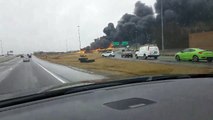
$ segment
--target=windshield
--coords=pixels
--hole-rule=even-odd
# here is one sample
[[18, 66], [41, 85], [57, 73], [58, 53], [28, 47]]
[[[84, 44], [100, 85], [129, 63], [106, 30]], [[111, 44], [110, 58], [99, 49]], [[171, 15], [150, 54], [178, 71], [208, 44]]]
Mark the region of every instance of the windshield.
[[212, 0], [119, 0], [0, 0], [0, 100], [6, 100], [10, 98], [15, 98], [27, 95], [32, 95], [59, 86], [74, 84], [73, 86], [82, 86], [110, 81], [123, 80], [129, 78], [145, 76], [168, 75], [203, 74], [213, 74], [213, 4]]

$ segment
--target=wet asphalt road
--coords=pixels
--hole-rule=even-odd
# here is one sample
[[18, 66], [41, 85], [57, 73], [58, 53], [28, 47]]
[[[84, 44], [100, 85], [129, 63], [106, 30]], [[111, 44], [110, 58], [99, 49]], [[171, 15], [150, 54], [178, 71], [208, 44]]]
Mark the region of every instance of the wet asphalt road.
[[104, 79], [106, 77], [90, 73], [74, 69], [69, 68], [64, 66], [51, 63], [44, 61], [34, 57], [33, 56], [30, 62], [23, 62], [21, 58], [16, 58], [6, 62], [0, 63], [0, 95], [20, 92], [37, 89], [37, 90], [53, 86], [59, 85], [64, 83], [75, 82], [81, 81], [90, 80]]

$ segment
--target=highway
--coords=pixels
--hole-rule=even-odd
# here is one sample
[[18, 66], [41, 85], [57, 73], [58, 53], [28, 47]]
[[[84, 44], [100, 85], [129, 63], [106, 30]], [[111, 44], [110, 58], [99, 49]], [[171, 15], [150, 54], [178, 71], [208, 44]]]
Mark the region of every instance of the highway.
[[82, 71], [75, 69], [69, 68], [64, 66], [51, 63], [41, 60], [33, 56], [30, 62], [25, 62], [20, 58], [15, 58], [11, 60], [6, 62], [0, 63], [0, 96], [6, 94], [19, 93], [27, 91], [35, 90], [39, 90], [53, 86], [56, 86], [65, 83], [82, 81], [89, 80], [105, 79], [106, 77], [99, 75], [98, 75], [84, 71]]
[[[31, 62], [23, 62], [23, 59], [17, 57], [9, 61], [0, 63], [0, 99], [5, 96], [7, 99], [7, 97], [12, 95], [13, 96], [12, 94], [21, 93], [31, 91], [37, 91], [45, 89], [66, 83], [83, 81], [92, 80], [98, 80], [107, 79], [107, 77], [100, 75], [95, 74], [91, 72], [82, 70], [76, 68], [72, 68], [61, 65], [55, 64], [39, 59], [34, 56], [33, 56], [30, 61]], [[201, 62], [197, 63], [189, 62], [176, 62], [173, 57], [160, 56], [158, 60], [151, 59], [147, 60], [139, 60], [135, 58], [121, 58], [119, 54], [116, 54], [115, 58], [111, 58], [114, 59], [120, 59], [134, 61], [138, 61], [156, 63], [170, 64], [187, 65], [202, 67], [213, 67], [213, 63]]]
[[119, 59], [131, 61], [136, 61], [149, 62], [154, 63], [169, 64], [184, 65], [189, 66], [204, 67], [208, 67], [213, 68], [213, 62], [209, 63], [206, 61], [195, 62], [189, 61], [183, 61], [177, 62], [174, 57], [175, 56], [162, 56], [158, 57], [158, 59], [156, 60], [152, 58], [148, 58], [147, 60], [141, 59], [136, 59], [135, 56], [132, 58], [123, 58], [121, 57], [121, 53], [119, 52], [115, 52], [115, 57], [112, 59]]

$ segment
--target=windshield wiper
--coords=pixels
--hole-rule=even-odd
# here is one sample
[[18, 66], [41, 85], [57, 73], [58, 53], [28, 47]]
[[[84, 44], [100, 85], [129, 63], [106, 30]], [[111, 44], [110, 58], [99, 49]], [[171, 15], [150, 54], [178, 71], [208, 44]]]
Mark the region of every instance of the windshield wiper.
[[43, 92], [31, 95], [16, 98], [0, 101], [0, 108], [16, 105], [24, 103], [31, 102], [35, 101], [49, 98], [63, 95], [68, 94], [85, 91], [102, 88], [116, 86], [128, 84], [138, 83], [147, 82], [157, 81], [170, 80], [174, 80], [188, 78], [198, 78], [213, 77], [213, 74], [194, 74], [190, 75], [169, 75], [163, 76], [165, 75], [157, 76], [146, 76], [127, 79], [117, 80], [113, 81], [96, 83], [92, 84], [88, 84], [83, 86], [77, 86], [73, 87], [72, 85], [56, 87], [54, 87]]

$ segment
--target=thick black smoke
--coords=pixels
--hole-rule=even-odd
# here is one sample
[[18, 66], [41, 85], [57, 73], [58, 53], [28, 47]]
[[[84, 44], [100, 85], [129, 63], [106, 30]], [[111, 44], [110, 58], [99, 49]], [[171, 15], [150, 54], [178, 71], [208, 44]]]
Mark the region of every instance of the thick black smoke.
[[98, 49], [101, 48], [99, 49], [108, 48], [111, 43], [112, 42], [108, 40], [106, 36], [103, 36], [103, 37], [95, 39], [94, 42], [93, 41], [90, 45], [90, 47], [93, 51], [94, 49]]
[[103, 29], [103, 32], [107, 35], [98, 39], [94, 39], [96, 40], [92, 43], [91, 44], [91, 49], [103, 48], [107, 48], [110, 44], [111, 42], [116, 41], [120, 41], [118, 42], [125, 41], [129, 41], [130, 45], [132, 43], [138, 42], [136, 43], [146, 43], [150, 40], [151, 36], [150, 29], [153, 25], [155, 21], [152, 8], [140, 2], [137, 2], [135, 5], [134, 14], [124, 14], [120, 20], [119, 19], [116, 29], [113, 23], [109, 23], [108, 26]]
[[[164, 15], [166, 22], [170, 21], [174, 21], [178, 24], [182, 26], [192, 26], [199, 22], [208, 23], [213, 22], [213, 1], [211, 0], [163, 0], [163, 15]], [[161, 14], [161, 2], [162, 0], [157, 0], [156, 4], [155, 5], [156, 12], [158, 13], [158, 18]]]
[[[181, 48], [188, 47], [188, 37], [190, 33], [196, 32], [200, 32], [209, 31], [213, 30], [213, 1], [211, 0], [157, 0], [155, 4], [155, 9], [157, 13], [157, 17], [156, 21], [158, 25], [158, 28], [160, 28], [161, 20], [161, 16], [163, 13], [164, 21], [164, 36], [165, 46], [167, 49], [170, 48]], [[161, 12], [161, 3], [163, 3], [162, 6], [163, 6], [162, 13]]]
[[111, 42], [116, 41], [120, 41], [118, 42], [125, 41], [129, 41], [130, 45], [132, 43], [147, 43], [151, 39], [150, 35], [151, 36], [150, 30], [153, 25], [155, 21], [154, 14], [153, 16], [153, 11], [151, 7], [147, 6], [143, 3], [139, 2], [136, 2], [134, 12], [134, 14], [124, 14], [120, 20], [119, 20], [117, 25], [116, 28], [115, 28], [113, 23], [109, 23], [108, 26], [103, 29], [103, 32], [107, 35], [99, 39], [97, 39], [92, 43], [91, 44], [91, 49], [104, 48], [108, 47], [109, 46]]
[[160, 47], [161, 43], [161, 2], [163, 3], [163, 7], [164, 27], [164, 31], [165, 47], [170, 48], [175, 48], [187, 47], [188, 35], [191, 32], [195, 32], [208, 31], [213, 30], [213, 0], [156, 0], [155, 6], [156, 16], [155, 16], [152, 8], [139, 1], [135, 4], [134, 14], [124, 14], [118, 22], [116, 28], [113, 23], [109, 23], [107, 27], [105, 27], [103, 31], [106, 35], [97, 40], [91, 44], [91, 49], [102, 48], [107, 48], [112, 41], [129, 41], [130, 44], [138, 43], [143, 44], [156, 42]]
[[109, 23], [107, 27], [105, 27], [103, 31], [106, 35], [108, 40], [112, 41], [114, 37], [116, 30], [113, 23]]
[[124, 14], [120, 20], [119, 20], [117, 25], [116, 28], [116, 32], [112, 32], [114, 33], [113, 37], [114, 35], [113, 41], [128, 41], [131, 43], [136, 43], [134, 42], [141, 43], [147, 43], [150, 39], [151, 34], [149, 31], [155, 21], [155, 20], [152, 8], [140, 2], [137, 2], [135, 5], [134, 14]]
[[137, 3], [136, 1], [135, 7], [134, 14], [139, 17], [143, 17], [149, 15], [153, 15], [153, 11], [151, 7], [147, 6], [143, 3], [142, 4], [139, 0]]

